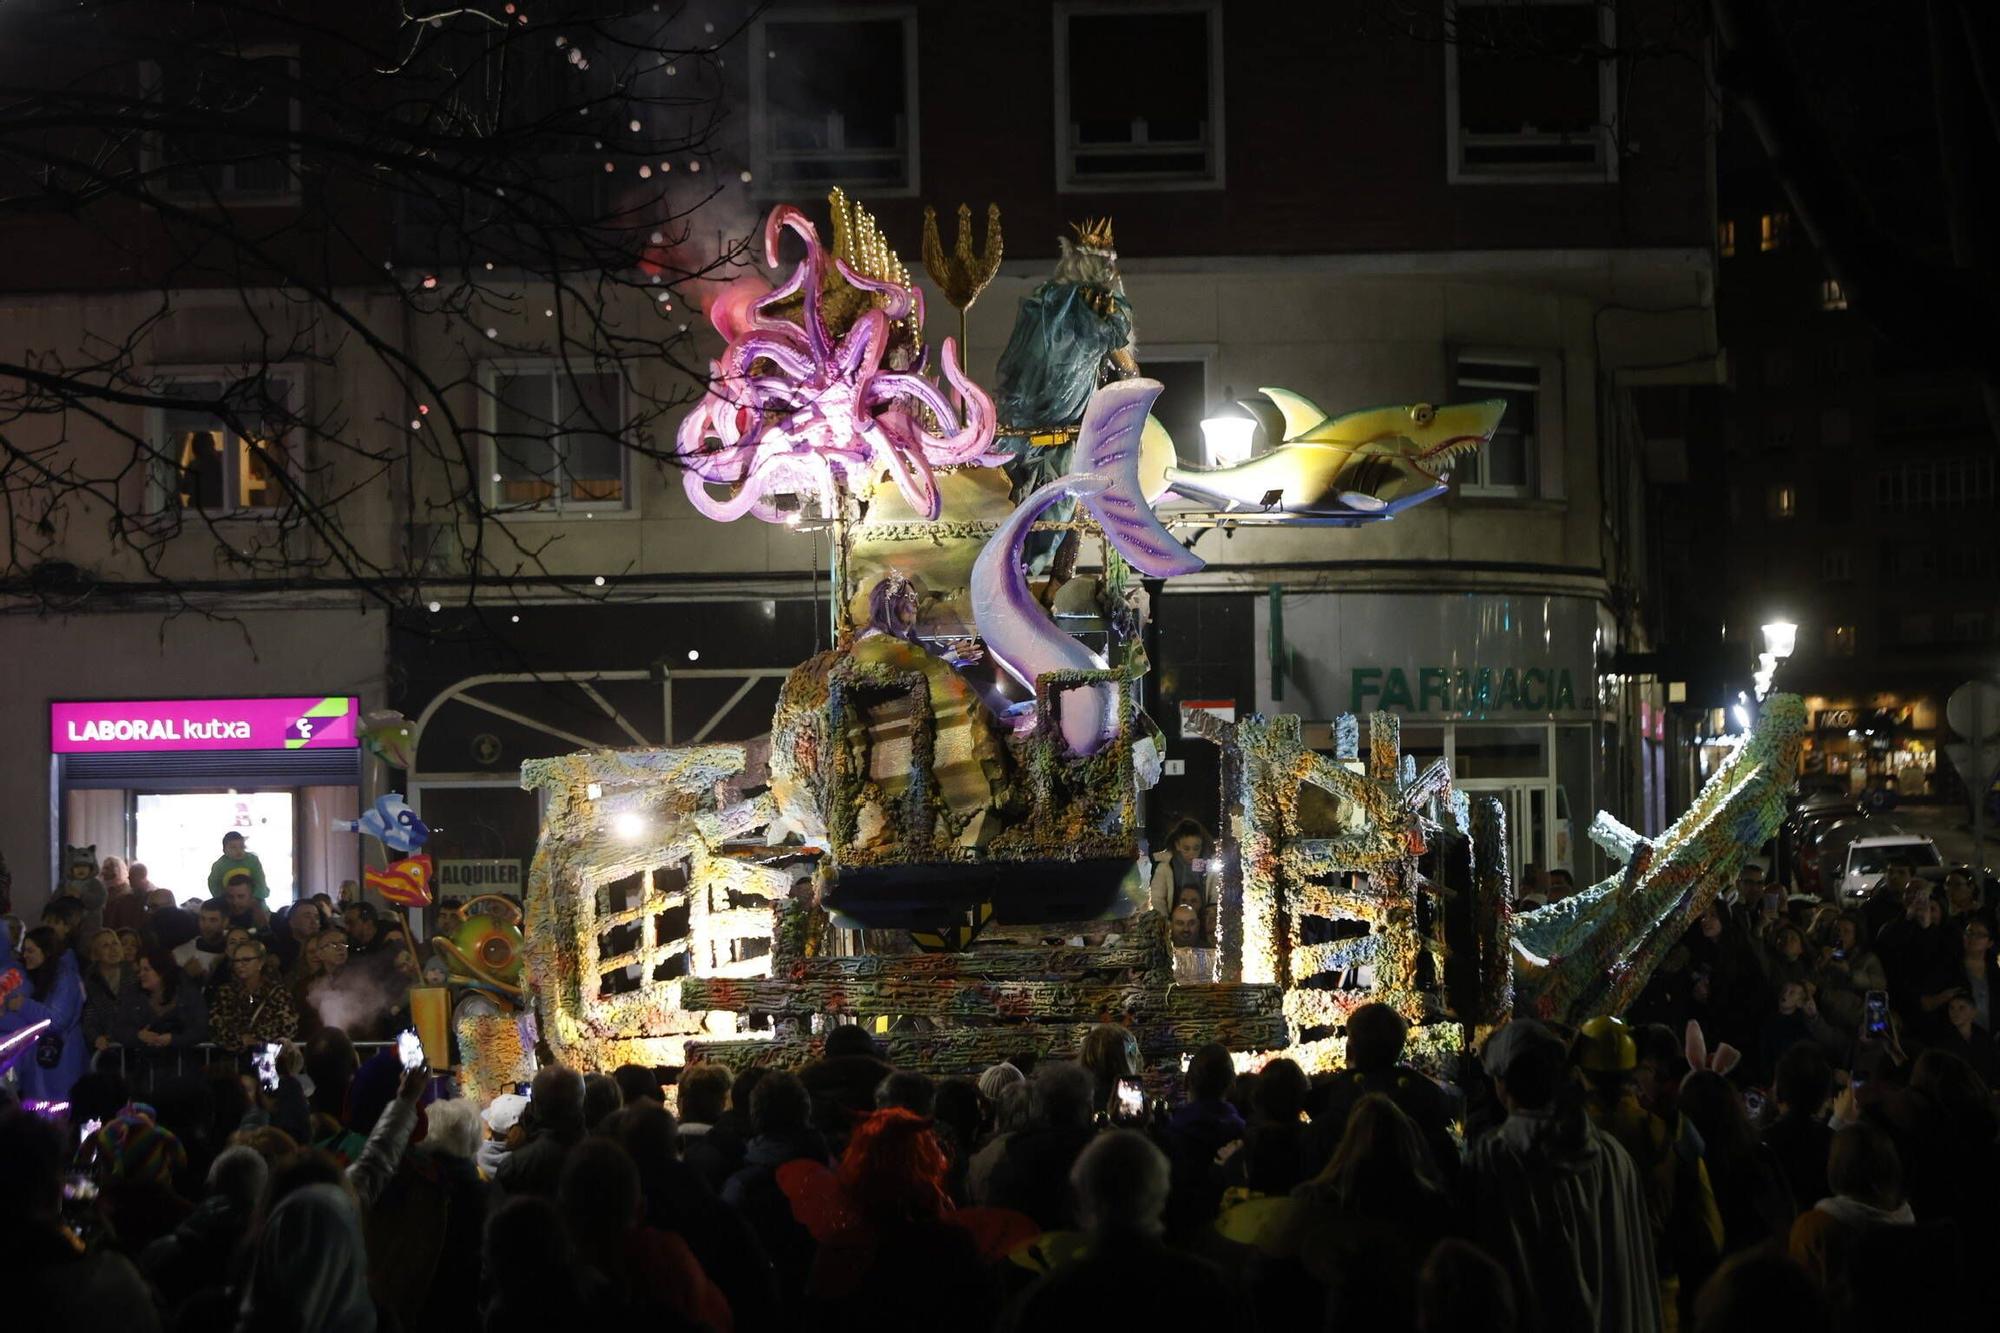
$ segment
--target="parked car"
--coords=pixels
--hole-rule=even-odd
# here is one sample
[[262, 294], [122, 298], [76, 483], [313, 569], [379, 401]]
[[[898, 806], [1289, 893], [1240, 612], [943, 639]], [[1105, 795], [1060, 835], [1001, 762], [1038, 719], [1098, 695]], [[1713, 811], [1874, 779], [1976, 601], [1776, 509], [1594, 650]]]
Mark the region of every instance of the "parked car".
[[1846, 843], [1840, 879], [1840, 895], [1845, 901], [1865, 897], [1883, 876], [1890, 864], [1906, 862], [1921, 873], [1925, 868], [1942, 866], [1942, 859], [1932, 838], [1892, 827], [1868, 828], [1866, 836], [1854, 837]]

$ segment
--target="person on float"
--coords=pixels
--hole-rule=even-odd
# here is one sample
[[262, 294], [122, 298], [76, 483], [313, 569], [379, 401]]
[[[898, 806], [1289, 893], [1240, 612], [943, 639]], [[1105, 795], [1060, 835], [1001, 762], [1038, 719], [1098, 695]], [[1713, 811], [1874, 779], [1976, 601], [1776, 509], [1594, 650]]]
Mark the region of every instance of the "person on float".
[[251, 879], [253, 896], [260, 902], [268, 898], [269, 890], [264, 869], [257, 855], [247, 850], [245, 837], [240, 831], [232, 830], [222, 837], [223, 853], [210, 867], [208, 882], [210, 895], [220, 897], [229, 877], [238, 872], [247, 873]]
[[1191, 819], [1182, 819], [1168, 836], [1166, 849], [1154, 854], [1155, 867], [1150, 884], [1150, 906], [1164, 918], [1182, 902], [1181, 891], [1189, 888], [1196, 892], [1196, 916], [1206, 900], [1206, 874], [1210, 840], [1202, 825]]

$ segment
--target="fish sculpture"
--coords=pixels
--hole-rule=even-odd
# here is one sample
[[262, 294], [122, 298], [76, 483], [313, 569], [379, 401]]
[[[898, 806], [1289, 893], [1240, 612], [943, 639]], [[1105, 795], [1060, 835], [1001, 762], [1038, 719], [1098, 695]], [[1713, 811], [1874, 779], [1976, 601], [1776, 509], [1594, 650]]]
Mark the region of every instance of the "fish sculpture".
[[1505, 400], [1495, 399], [1437, 406], [1426, 404], [1369, 408], [1332, 418], [1302, 396], [1276, 387], [1259, 390], [1278, 407], [1285, 420], [1284, 440], [1276, 448], [1238, 465], [1214, 469], [1168, 467], [1165, 477], [1174, 491], [1190, 499], [1222, 505], [1230, 512], [1269, 513], [1342, 526], [1383, 519], [1444, 493], [1453, 463], [1488, 442], [1503, 416]]
[[425, 907], [432, 901], [431, 882], [435, 870], [430, 856], [419, 855], [396, 860], [384, 869], [365, 868], [363, 874], [365, 885], [374, 889], [389, 903], [403, 907]]
[[[1166, 578], [1194, 573], [1204, 564], [1163, 525], [1146, 501], [1141, 482], [1141, 440], [1150, 407], [1164, 387], [1159, 381], [1137, 378], [1106, 385], [1093, 393], [1083, 416], [1070, 470], [1026, 496], [982, 549], [974, 565], [969, 588], [974, 619], [986, 652], [1010, 675], [1032, 691], [1038, 678], [1052, 672], [1107, 669], [1104, 659], [1058, 625], [1033, 594], [1023, 568], [1025, 546], [1036, 518], [1065, 498], [1081, 501], [1121, 556], [1147, 578]], [[1065, 690], [1059, 710], [1062, 736], [1069, 751], [1080, 756], [1094, 755], [1110, 738], [1116, 714], [1115, 686], [1106, 682]]]
[[393, 792], [382, 795], [370, 810], [354, 821], [335, 821], [332, 826], [335, 831], [363, 833], [377, 838], [386, 847], [408, 855], [427, 841], [431, 831], [405, 802], [402, 794]]

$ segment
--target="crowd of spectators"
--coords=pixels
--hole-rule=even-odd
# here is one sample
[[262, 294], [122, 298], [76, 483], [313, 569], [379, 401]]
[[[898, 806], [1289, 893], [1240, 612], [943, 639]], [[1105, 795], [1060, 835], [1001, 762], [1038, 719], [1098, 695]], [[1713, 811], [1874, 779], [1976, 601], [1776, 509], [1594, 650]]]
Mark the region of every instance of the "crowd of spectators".
[[[540, 1069], [531, 1084], [476, 1106], [426, 1070], [405, 1073], [390, 1050], [364, 1059], [338, 1024], [285, 1043], [273, 1087], [227, 1059], [195, 1069], [103, 1065], [74, 1079], [65, 1112], [0, 1107], [0, 1253], [9, 1313], [28, 1327], [467, 1331], [634, 1319], [674, 1330], [1037, 1330], [1046, 1326], [1559, 1330], [1940, 1328], [1982, 1299], [1978, 1256], [1999, 1244], [2000, 1128], [1990, 1084], [1962, 1048], [1985, 1034], [1975, 952], [1984, 903], [1952, 894], [1963, 956], [1909, 975], [1893, 926], [1937, 928], [1918, 890], [1895, 919], [1778, 920], [1738, 934], [1736, 903], [1766, 901], [1749, 882], [1692, 932], [1647, 1004], [1696, 1003], [1701, 1012], [1597, 1018], [1572, 1031], [1521, 1017], [1497, 1029], [1446, 1085], [1406, 1061], [1404, 1020], [1377, 1003], [1349, 1015], [1345, 1068], [1313, 1077], [1283, 1057], [1246, 1071], [1219, 1045], [1192, 1051], [1177, 1079], [1144, 1067], [1132, 1032], [1108, 1023], [1089, 1032], [1073, 1062], [1021, 1054], [971, 1077], [935, 1078], [898, 1066], [861, 1026], [834, 1026], [802, 1069]], [[258, 934], [232, 944], [225, 900], [214, 967], [241, 970], [204, 1011], [191, 1000], [206, 988], [142, 922], [136, 952], [100, 934], [75, 974], [95, 1034], [174, 1038], [196, 1012], [256, 1040], [259, 1009], [292, 994]], [[1871, 982], [1866, 954], [1886, 956], [1845, 1037], [1824, 1014], [1842, 962]], [[296, 938], [298, 965], [329, 930], [389, 950], [394, 931], [322, 918]], [[1692, 956], [1753, 968], [1695, 998]], [[72, 946], [45, 922], [22, 952], [30, 974]], [[1870, 991], [1902, 989], [1883, 1034], [1870, 1034]], [[1756, 1011], [1798, 1015], [1802, 988], [1816, 1010], [1801, 1036]], [[1135, 1077], [1149, 1093], [1136, 1113], [1124, 1094]]]

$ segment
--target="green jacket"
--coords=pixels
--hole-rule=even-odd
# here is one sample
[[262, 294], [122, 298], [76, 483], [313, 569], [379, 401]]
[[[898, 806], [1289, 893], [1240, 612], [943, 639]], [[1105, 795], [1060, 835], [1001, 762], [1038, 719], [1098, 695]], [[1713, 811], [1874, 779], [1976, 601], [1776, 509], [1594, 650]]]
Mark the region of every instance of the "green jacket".
[[269, 893], [264, 870], [256, 854], [246, 852], [240, 857], [221, 856], [212, 864], [208, 879], [209, 897], [220, 898], [226, 878], [236, 871], [247, 871], [252, 877], [254, 896], [259, 900], [268, 899]]

